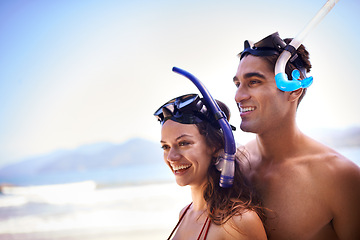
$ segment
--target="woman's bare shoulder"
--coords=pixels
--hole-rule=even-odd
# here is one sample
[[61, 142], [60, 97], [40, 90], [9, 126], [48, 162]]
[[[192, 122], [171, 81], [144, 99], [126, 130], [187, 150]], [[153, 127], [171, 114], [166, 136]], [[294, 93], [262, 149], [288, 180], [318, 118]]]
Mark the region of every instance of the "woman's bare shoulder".
[[182, 208], [182, 209], [179, 214], [179, 218], [181, 218], [182, 215], [189, 209], [192, 204], [191, 202], [190, 204], [189, 204]]
[[222, 226], [223, 230], [223, 234], [227, 236], [223, 239], [225, 239], [256, 240], [263, 240], [267, 239], [264, 227], [262, 222], [260, 218], [256, 212], [250, 210], [240, 214], [234, 216]]

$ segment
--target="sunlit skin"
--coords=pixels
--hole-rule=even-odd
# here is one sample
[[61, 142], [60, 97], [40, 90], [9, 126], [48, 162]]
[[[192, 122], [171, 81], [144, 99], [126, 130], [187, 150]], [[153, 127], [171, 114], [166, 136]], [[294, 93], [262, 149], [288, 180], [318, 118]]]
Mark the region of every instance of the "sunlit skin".
[[[206, 144], [204, 136], [200, 134], [195, 124], [181, 124], [170, 120], [165, 122], [163, 125], [161, 133], [161, 144], [164, 151], [164, 159], [166, 163], [174, 173], [178, 185], [183, 186], [189, 185], [193, 188], [201, 189], [207, 180], [207, 171], [213, 155], [213, 152]], [[185, 169], [174, 171], [174, 167], [183, 166], [187, 168]]]
[[[238, 104], [239, 110], [244, 109], [251, 108], [250, 111], [240, 113], [242, 120], [240, 128], [244, 131], [249, 132], [255, 132], [259, 134], [264, 134], [270, 130], [276, 133], [278, 128], [283, 128], [284, 121], [282, 119], [292, 117], [292, 113], [291, 102], [288, 101], [290, 95], [277, 89], [274, 79], [275, 76], [273, 71], [263, 59], [249, 55], [246, 57], [246, 61], [241, 61], [236, 75], [233, 80], [237, 88], [235, 99]], [[290, 118], [288, 122], [292, 122]]]
[[292, 239], [297, 240], [353, 240], [360, 239], [360, 206], [360, 172], [359, 167], [335, 151], [319, 143], [303, 134], [297, 127], [295, 119], [298, 99], [301, 93], [302, 89], [291, 92], [282, 92], [276, 88], [272, 67], [263, 58], [248, 55], [241, 60], [235, 76], [233, 80], [237, 88], [234, 100], [238, 103], [242, 120], [241, 127], [243, 131], [256, 133], [256, 139], [247, 144], [245, 148], [249, 154], [251, 168], [246, 171], [249, 177], [262, 198], [264, 206], [270, 210], [266, 212], [268, 217], [265, 225], [269, 239], [284, 240]]
[[[197, 238], [206, 219], [206, 203], [203, 196], [203, 187], [207, 180], [207, 172], [213, 158], [217, 154], [206, 143], [205, 138], [194, 124], [181, 124], [171, 120], [167, 120], [162, 126], [161, 135], [161, 145], [164, 151], [164, 160], [174, 174], [177, 184], [181, 186], [190, 186], [193, 203], [180, 224], [178, 229], [173, 239], [180, 239], [185, 240]], [[211, 223], [206, 240], [229, 240], [233, 239], [244, 240], [265, 240], [266, 236], [264, 228], [260, 219], [256, 213], [251, 211], [247, 211], [240, 216], [238, 215], [234, 216], [226, 223], [220, 226]], [[181, 165], [184, 169], [178, 170]], [[180, 213], [181, 216], [185, 208]]]

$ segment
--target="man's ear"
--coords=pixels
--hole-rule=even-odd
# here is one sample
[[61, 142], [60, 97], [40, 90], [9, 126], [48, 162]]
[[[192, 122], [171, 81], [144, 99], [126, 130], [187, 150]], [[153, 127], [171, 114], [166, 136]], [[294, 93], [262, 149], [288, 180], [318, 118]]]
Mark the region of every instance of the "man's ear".
[[303, 92], [303, 88], [299, 88], [301, 89], [298, 89], [294, 91], [290, 92], [289, 97], [288, 101], [289, 100], [291, 102], [293, 102], [299, 99], [299, 98]]

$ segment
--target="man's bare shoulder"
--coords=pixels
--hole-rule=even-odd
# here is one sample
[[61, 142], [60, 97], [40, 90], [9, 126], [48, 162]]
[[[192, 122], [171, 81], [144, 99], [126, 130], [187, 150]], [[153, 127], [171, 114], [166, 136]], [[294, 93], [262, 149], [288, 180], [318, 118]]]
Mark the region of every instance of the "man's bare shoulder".
[[298, 157], [296, 162], [303, 165], [308, 166], [308, 168], [312, 173], [317, 175], [320, 179], [321, 177], [328, 178], [344, 179], [348, 178], [359, 177], [360, 172], [360, 168], [353, 162], [333, 149], [329, 147], [315, 141], [311, 139], [311, 147], [308, 147], [308, 150], [304, 150], [303, 154]]
[[242, 166], [243, 171], [248, 172], [252, 167], [253, 166], [257, 165], [259, 160], [260, 160], [258, 150], [257, 152], [257, 147], [256, 140], [253, 140], [248, 143], [237, 148], [237, 155], [240, 160], [241, 168]]
[[331, 210], [333, 217], [332, 223], [335, 230], [340, 239], [359, 239], [360, 235], [360, 230], [357, 225], [360, 219], [360, 209], [357, 207], [360, 200], [360, 167], [339, 153], [329, 148], [325, 151], [316, 155], [317, 157], [309, 161], [313, 176], [317, 176], [318, 181], [314, 182], [322, 191], [322, 195], [326, 197], [328, 206]]
[[257, 144], [256, 139], [254, 139], [250, 141], [244, 145], [244, 149], [245, 149], [250, 152], [252, 152], [256, 151], [257, 147]]

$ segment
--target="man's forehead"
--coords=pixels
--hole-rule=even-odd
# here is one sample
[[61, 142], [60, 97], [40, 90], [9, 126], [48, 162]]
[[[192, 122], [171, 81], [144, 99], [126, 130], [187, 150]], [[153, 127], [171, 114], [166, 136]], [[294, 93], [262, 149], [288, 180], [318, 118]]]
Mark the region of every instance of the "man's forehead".
[[265, 78], [266, 75], [270, 74], [274, 74], [274, 70], [272, 66], [271, 67], [268, 61], [267, 61], [262, 57], [252, 56], [250, 55], [245, 57], [241, 60], [239, 65], [237, 71], [236, 75], [233, 80], [239, 79], [239, 77], [243, 77], [241, 78], [248, 77], [246, 78], [253, 77], [260, 77]]

